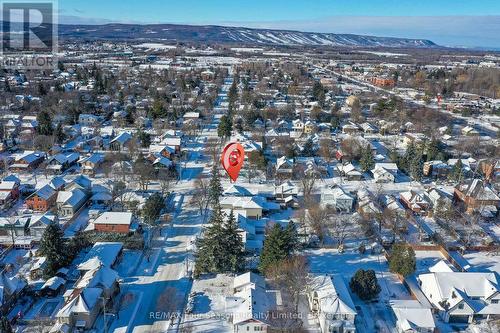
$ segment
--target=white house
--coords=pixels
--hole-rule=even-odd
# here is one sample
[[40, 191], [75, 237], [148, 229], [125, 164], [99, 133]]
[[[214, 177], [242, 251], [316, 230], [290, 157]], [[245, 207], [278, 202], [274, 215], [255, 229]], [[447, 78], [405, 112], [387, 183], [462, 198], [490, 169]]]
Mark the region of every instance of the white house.
[[335, 208], [340, 211], [350, 212], [353, 210], [355, 199], [355, 197], [349, 193], [339, 186], [335, 186], [331, 187], [322, 189], [321, 198], [321, 204], [324, 206], [330, 206]]
[[356, 332], [355, 323], [357, 312], [346, 285], [341, 275], [318, 275], [313, 277], [308, 286], [307, 296], [311, 312], [318, 318], [322, 333], [352, 333]]
[[399, 333], [433, 333], [436, 327], [433, 315], [431, 309], [423, 306], [416, 300], [392, 300], [390, 303], [391, 307], [396, 318], [396, 327]]
[[234, 278], [234, 295], [225, 298], [225, 307], [226, 311], [230, 317], [233, 325], [233, 332], [253, 332], [257, 331], [266, 333], [271, 326], [270, 318], [272, 318], [271, 312], [277, 310], [281, 305], [281, 294], [277, 291], [266, 290], [264, 279], [257, 275], [252, 273], [246, 273]]
[[474, 320], [497, 318], [500, 317], [500, 296], [499, 281], [496, 273], [486, 272], [454, 272], [444, 271], [419, 274], [418, 279], [421, 290], [433, 306], [438, 310], [440, 315], [445, 322], [456, 323], [470, 323]]

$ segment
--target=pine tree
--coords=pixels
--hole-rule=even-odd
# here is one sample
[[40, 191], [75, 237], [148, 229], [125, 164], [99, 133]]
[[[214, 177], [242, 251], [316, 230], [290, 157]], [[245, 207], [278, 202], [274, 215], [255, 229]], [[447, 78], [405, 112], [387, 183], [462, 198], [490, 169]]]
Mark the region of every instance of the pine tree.
[[50, 114], [46, 111], [42, 111], [37, 114], [37, 120], [38, 124], [37, 129], [37, 133], [41, 135], [52, 135], [53, 131], [52, 124], [52, 120]]
[[214, 162], [212, 169], [211, 175], [211, 179], [209, 185], [209, 189], [208, 198], [209, 202], [212, 206], [213, 207], [217, 206], [219, 203], [219, 199], [223, 192], [223, 189], [221, 184], [220, 179], [219, 171], [217, 162]]
[[416, 268], [416, 262], [415, 253], [412, 247], [405, 243], [397, 243], [393, 245], [392, 250], [389, 256], [389, 268], [391, 272], [399, 274], [405, 277], [414, 273]]
[[160, 216], [162, 210], [165, 206], [165, 201], [162, 195], [157, 192], [149, 197], [146, 201], [142, 210], [142, 214], [146, 223], [150, 225], [154, 225]]
[[234, 108], [234, 106], [238, 98], [238, 93], [237, 82], [236, 78], [235, 78], [228, 92], [229, 111], [231, 112]]
[[220, 122], [217, 129], [218, 136], [222, 138], [227, 138], [231, 136], [232, 128], [232, 123], [231, 118], [227, 115], [225, 115], [221, 117]]
[[461, 159], [458, 159], [448, 176], [449, 179], [452, 180], [459, 182], [462, 178], [463, 180], [463, 165]]
[[281, 261], [289, 257], [297, 247], [297, 236], [295, 228], [292, 222], [285, 230], [279, 224], [275, 224], [274, 227], [269, 230], [264, 242], [264, 246], [260, 258], [259, 270], [264, 273], [271, 267]]
[[203, 233], [203, 238], [200, 238], [197, 242], [196, 260], [195, 271], [195, 276], [205, 272], [220, 272], [224, 267], [224, 261], [228, 259], [225, 258], [226, 250], [226, 244], [220, 239], [222, 234], [224, 235], [224, 215], [221, 210], [220, 205], [217, 204], [214, 208], [211, 217], [209, 221], [209, 225]]
[[402, 158], [400, 159], [401, 167], [406, 173], [409, 173], [409, 168], [411, 164], [411, 163], [414, 159], [416, 154], [416, 148], [413, 142], [411, 142], [407, 148]]
[[64, 267], [68, 262], [69, 258], [66, 249], [66, 243], [64, 239], [64, 234], [58, 223], [53, 222], [48, 225], [43, 234], [40, 241], [40, 245], [39, 250], [41, 254], [47, 258], [47, 266], [45, 267], [44, 274], [47, 276], [54, 276], [59, 268]]
[[63, 130], [62, 125], [60, 122], [57, 126], [54, 134], [56, 142], [59, 144], [63, 143], [66, 137], [66, 136]]
[[226, 250], [225, 255], [227, 255], [228, 260], [228, 264], [227, 271], [236, 272], [240, 271], [242, 269], [244, 261], [244, 246], [241, 235], [238, 230], [239, 228], [237, 221], [232, 210], [229, 215], [225, 224], [223, 240], [226, 246]]
[[375, 297], [380, 293], [381, 289], [380, 285], [378, 283], [374, 270], [367, 270], [359, 269], [354, 275], [349, 283], [350, 289], [358, 295], [360, 299], [365, 300], [369, 300]]
[[440, 143], [439, 140], [435, 139], [432, 139], [427, 146], [426, 156], [426, 160], [429, 161], [434, 160], [439, 156], [440, 152], [440, 146], [439, 148]]
[[362, 154], [360, 161], [360, 165], [363, 171], [366, 172], [372, 170], [375, 164], [375, 163], [371, 149], [369, 145], [368, 145], [363, 149]]
[[424, 164], [422, 155], [417, 153], [417, 154], [414, 158], [410, 163], [409, 167], [409, 171], [411, 175], [415, 180], [420, 181], [423, 177], [423, 168]]

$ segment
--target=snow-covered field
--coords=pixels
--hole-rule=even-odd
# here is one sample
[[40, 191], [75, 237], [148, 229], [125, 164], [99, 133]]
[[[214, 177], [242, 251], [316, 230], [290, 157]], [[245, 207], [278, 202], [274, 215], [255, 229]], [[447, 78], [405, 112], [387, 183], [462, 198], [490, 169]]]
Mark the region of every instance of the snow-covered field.
[[223, 274], [219, 274], [214, 276], [204, 276], [194, 281], [191, 291], [193, 302], [193, 309], [191, 314], [184, 314], [183, 321], [181, 325], [181, 329], [190, 329], [194, 332], [232, 332], [232, 326], [225, 318], [225, 297], [233, 294], [232, 291], [233, 278]]
[[388, 305], [388, 301], [392, 299], [411, 299], [411, 297], [406, 289], [396, 276], [389, 272], [387, 261], [383, 255], [360, 254], [358, 251], [354, 250], [341, 253], [333, 249], [319, 249], [306, 252], [309, 260], [311, 273], [334, 274], [338, 274], [342, 275], [347, 285], [350, 279], [358, 269], [371, 269], [375, 271], [381, 290], [377, 302], [369, 303], [360, 300], [355, 294], [351, 293], [352, 298], [356, 306], [359, 316], [359, 324], [357, 327], [359, 332], [375, 332], [377, 328], [385, 332], [393, 332], [394, 325], [392, 312]]

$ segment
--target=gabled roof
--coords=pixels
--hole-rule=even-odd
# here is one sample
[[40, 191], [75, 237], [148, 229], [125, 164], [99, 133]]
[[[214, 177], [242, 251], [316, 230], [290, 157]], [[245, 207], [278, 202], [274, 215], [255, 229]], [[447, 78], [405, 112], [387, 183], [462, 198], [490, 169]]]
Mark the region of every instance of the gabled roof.
[[343, 279], [340, 275], [335, 275], [331, 276], [327, 275], [318, 275], [313, 277], [309, 285], [310, 292], [315, 293], [320, 303], [320, 308], [322, 313], [333, 314], [345, 314], [356, 315], [357, 313], [351, 297]]
[[234, 278], [233, 287], [235, 289], [237, 289], [243, 286], [252, 285], [256, 287], [266, 288], [265, 287], [265, 280], [262, 276], [252, 272], [249, 272], [239, 275]]
[[49, 199], [56, 194], [56, 192], [52, 187], [48, 185], [44, 185], [44, 186], [31, 195], [30, 197], [35, 195], [45, 200], [47, 200]]
[[434, 329], [436, 325], [434, 319], [431, 309], [423, 307], [418, 301], [414, 300], [391, 300], [391, 306], [399, 324], [399, 325], [404, 332], [409, 331], [413, 332], [412, 330], [416, 331], [420, 328]]
[[106, 266], [101, 265], [91, 270], [89, 270], [79, 279], [75, 285], [75, 288], [91, 288], [96, 287], [108, 289], [117, 281], [119, 277], [118, 273], [114, 270]]
[[429, 273], [421, 274], [417, 277], [423, 282], [432, 287], [433, 293], [439, 299], [448, 301], [451, 307], [462, 299], [467, 300], [470, 298], [475, 297], [488, 298], [500, 291], [498, 278], [496, 273], [478, 272], [433, 272]]
[[98, 304], [99, 298], [103, 293], [102, 289], [98, 288], [86, 288], [81, 291], [77, 296], [72, 299], [57, 313], [56, 317], [68, 317], [75, 313], [90, 313], [94, 307]]

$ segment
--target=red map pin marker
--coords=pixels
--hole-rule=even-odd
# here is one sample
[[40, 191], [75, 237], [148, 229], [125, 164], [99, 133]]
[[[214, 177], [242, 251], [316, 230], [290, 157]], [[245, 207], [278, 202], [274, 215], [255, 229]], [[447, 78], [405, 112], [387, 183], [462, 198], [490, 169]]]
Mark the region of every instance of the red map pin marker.
[[229, 143], [224, 149], [221, 156], [221, 162], [223, 167], [226, 171], [232, 181], [236, 181], [238, 177], [240, 171], [243, 164], [245, 154], [242, 145], [239, 143]]

